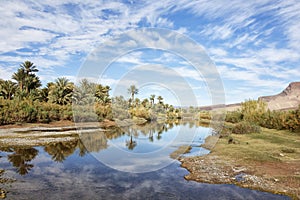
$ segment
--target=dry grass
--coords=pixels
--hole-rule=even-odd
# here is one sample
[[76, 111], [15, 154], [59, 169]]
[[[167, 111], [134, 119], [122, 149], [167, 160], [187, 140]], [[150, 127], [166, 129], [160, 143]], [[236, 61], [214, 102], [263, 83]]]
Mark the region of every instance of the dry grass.
[[241, 135], [236, 135], [232, 134], [230, 137], [235, 141], [235, 144], [228, 144], [228, 139], [227, 137], [220, 139], [218, 145], [212, 150], [218, 152], [218, 154], [226, 157], [239, 159], [243, 162], [248, 161], [252, 162], [253, 161], [261, 162], [270, 161], [276, 162], [291, 161], [300, 161], [300, 135], [286, 131], [282, 131], [267, 129], [263, 129], [262, 133], [257, 133]]

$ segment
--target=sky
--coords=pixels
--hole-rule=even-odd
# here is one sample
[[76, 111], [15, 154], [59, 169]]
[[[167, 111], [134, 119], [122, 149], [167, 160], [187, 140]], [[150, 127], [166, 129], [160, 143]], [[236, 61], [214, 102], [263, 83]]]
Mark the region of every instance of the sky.
[[[190, 39], [203, 49], [200, 56], [210, 59], [213, 65], [206, 68], [216, 70], [215, 77], [222, 86], [218, 88], [224, 91], [225, 103], [241, 102], [247, 99], [256, 99], [260, 96], [276, 94], [280, 92], [291, 82], [300, 81], [300, 0], [254, 0], [250, 1], [238, 0], [191, 0], [137, 1], [132, 0], [112, 1], [47, 0], [39, 1], [1, 0], [0, 13], [0, 78], [9, 79], [23, 61], [29, 60], [35, 64], [39, 70], [38, 75], [44, 84], [59, 77], [66, 77], [75, 82], [81, 70], [85, 68], [94, 54], [106, 44], [112, 44], [117, 53], [120, 43], [113, 43], [120, 35], [129, 34], [136, 30], [147, 28], [163, 29]], [[158, 49], [151, 48], [133, 49], [125, 54], [121, 54], [114, 58], [107, 69], [97, 80], [104, 84], [109, 84], [113, 89], [112, 94], [118, 94], [117, 86], [136, 83], [140, 90], [139, 98], [145, 98], [152, 94], [162, 95], [167, 103], [178, 104], [180, 100], [191, 103], [180, 97], [179, 91], [189, 90], [193, 93], [198, 105], [209, 105], [214, 103], [212, 93], [216, 90], [212, 84], [213, 80], [206, 76], [205, 69], [197, 71], [194, 62], [178, 53], [167, 50], [172, 45], [163, 35], [156, 36], [162, 46]], [[156, 81], [139, 85], [135, 79], [140, 77], [153, 76]], [[195, 55], [194, 46], [182, 44], [182, 52], [188, 52]], [[174, 76], [178, 78], [177, 85], [171, 81]], [[150, 46], [152, 39], [144, 37]], [[171, 85], [178, 89], [173, 91]], [[104, 55], [99, 57], [105, 59]]]

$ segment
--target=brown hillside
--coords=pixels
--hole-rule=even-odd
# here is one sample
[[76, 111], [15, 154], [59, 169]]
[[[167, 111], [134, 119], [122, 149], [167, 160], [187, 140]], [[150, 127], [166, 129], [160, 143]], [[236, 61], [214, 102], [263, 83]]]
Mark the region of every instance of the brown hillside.
[[300, 82], [293, 82], [289, 84], [287, 88], [280, 93], [276, 95], [268, 96], [264, 96], [259, 98], [259, 100], [263, 100], [263, 101], [267, 102], [269, 110], [284, 110], [293, 109], [297, 108], [300, 104]]
[[[261, 100], [267, 103], [269, 109], [272, 110], [286, 110], [297, 109], [300, 104], [300, 82], [294, 82], [290, 83], [286, 89], [285, 89], [280, 93], [276, 95], [259, 97], [258, 100]], [[226, 111], [234, 111], [240, 108], [241, 104], [239, 103], [235, 103], [237, 104], [229, 104], [225, 106], [224, 105], [220, 105], [204, 106], [199, 108], [202, 110], [208, 110], [206, 111], [213, 110], [224, 109], [224, 107]]]

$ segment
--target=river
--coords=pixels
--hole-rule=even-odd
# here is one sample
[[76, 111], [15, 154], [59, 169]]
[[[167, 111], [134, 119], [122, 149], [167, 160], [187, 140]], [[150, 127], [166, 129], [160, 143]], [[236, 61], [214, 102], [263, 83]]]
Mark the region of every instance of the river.
[[0, 189], [7, 192], [6, 199], [132, 199], [290, 199], [287, 197], [254, 190], [246, 189], [233, 185], [199, 183], [185, 180], [184, 176], [189, 172], [180, 166], [180, 162], [170, 157], [171, 153], [175, 151], [181, 146], [193, 146], [189, 153], [182, 156], [202, 155], [210, 152], [198, 146], [204, 142], [207, 136], [212, 134], [211, 128], [198, 126], [194, 123], [171, 123], [169, 124], [149, 124], [141, 126], [134, 126], [102, 132], [80, 133], [79, 139], [66, 142], [53, 143], [43, 146], [36, 146], [0, 147], [0, 168], [5, 170], [0, 176]]

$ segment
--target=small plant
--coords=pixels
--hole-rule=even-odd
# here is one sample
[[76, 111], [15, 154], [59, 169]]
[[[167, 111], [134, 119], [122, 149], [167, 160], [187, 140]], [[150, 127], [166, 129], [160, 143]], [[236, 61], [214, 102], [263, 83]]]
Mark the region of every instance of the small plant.
[[232, 144], [234, 141], [232, 137], [229, 137], [228, 142], [228, 144]]

